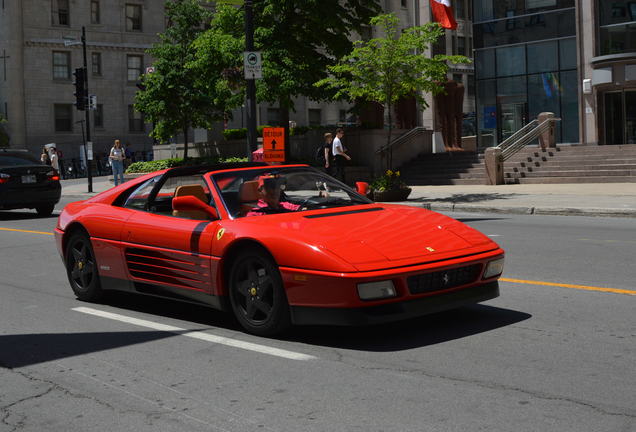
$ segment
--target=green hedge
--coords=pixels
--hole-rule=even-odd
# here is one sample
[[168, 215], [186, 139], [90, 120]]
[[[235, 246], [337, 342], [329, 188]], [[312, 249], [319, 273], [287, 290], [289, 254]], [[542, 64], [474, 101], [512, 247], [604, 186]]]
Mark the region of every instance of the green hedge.
[[126, 173], [146, 173], [179, 166], [190, 166], [221, 163], [238, 162], [247, 162], [247, 158], [239, 158], [237, 157], [221, 159], [223, 158], [211, 158], [189, 158], [185, 161], [181, 158], [177, 158], [140, 162], [134, 162], [127, 168]]

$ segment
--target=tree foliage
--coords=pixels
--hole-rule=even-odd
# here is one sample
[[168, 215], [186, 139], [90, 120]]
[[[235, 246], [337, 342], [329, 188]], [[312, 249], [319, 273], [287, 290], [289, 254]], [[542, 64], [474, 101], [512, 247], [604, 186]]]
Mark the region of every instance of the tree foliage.
[[154, 123], [151, 136], [163, 142], [183, 131], [185, 143], [184, 157], [187, 158], [188, 148], [188, 131], [190, 127], [212, 128], [212, 121], [223, 118], [223, 108], [214, 104], [215, 96], [210, 94], [211, 85], [202, 85], [202, 81], [196, 78], [198, 74], [195, 41], [203, 30], [202, 24], [210, 22], [211, 13], [200, 5], [197, 0], [172, 0], [166, 2], [166, 16], [168, 24], [164, 33], [160, 34], [160, 42], [154, 45], [149, 52], [155, 60], [153, 73], [142, 75], [141, 90], [137, 93], [135, 109], [145, 114], [145, 120]]
[[[315, 82], [326, 77], [328, 73], [327, 66], [334, 65], [339, 58], [351, 50], [353, 32], [358, 32], [381, 10], [377, 0], [260, 0], [253, 2], [254, 32], [255, 50], [262, 52], [263, 79], [256, 80], [258, 102], [278, 103], [281, 110], [280, 122], [288, 134], [289, 109], [294, 109], [293, 98], [303, 96], [316, 100], [332, 99], [333, 95], [329, 90], [314, 87]], [[198, 45], [200, 53], [214, 53], [232, 64], [227, 68], [240, 71], [234, 82], [238, 84], [242, 97], [245, 83], [242, 72], [243, 54], [245, 47], [244, 9], [218, 5], [215, 23], [200, 39]], [[208, 75], [216, 74], [218, 66], [210, 54], [204, 63], [209, 67]]]
[[[341, 58], [337, 64], [329, 67], [331, 75], [316, 82], [315, 87], [334, 91], [334, 98], [346, 97], [351, 100], [360, 99], [383, 104], [388, 112], [389, 122], [389, 132], [387, 138], [387, 148], [390, 148], [392, 125], [392, 108], [403, 97], [415, 97], [424, 109], [428, 105], [422, 94], [427, 93], [438, 94], [442, 89], [440, 83], [445, 81], [448, 68], [447, 62], [458, 63], [467, 63], [471, 60], [463, 56], [434, 55], [431, 59], [423, 53], [444, 33], [437, 23], [428, 23], [421, 26], [408, 28], [399, 34], [398, 29], [399, 20], [394, 14], [384, 14], [371, 19], [371, 24], [381, 30], [383, 36], [366, 41], [355, 41], [353, 50]], [[391, 153], [389, 149], [388, 168], [392, 168]]]

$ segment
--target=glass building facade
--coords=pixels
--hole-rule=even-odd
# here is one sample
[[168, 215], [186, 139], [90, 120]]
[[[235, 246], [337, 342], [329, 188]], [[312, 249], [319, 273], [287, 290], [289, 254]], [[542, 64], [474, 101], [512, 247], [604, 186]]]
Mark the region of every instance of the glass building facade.
[[549, 111], [562, 119], [557, 128], [557, 142], [572, 143], [579, 141], [577, 57], [575, 7], [574, 0], [474, 0], [474, 28], [477, 124], [479, 147], [496, 146], [542, 112]]

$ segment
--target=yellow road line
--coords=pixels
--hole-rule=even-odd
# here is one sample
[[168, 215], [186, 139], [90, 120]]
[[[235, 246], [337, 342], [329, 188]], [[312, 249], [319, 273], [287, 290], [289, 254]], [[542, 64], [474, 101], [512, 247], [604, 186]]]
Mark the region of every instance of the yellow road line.
[[500, 278], [499, 280], [506, 282], [528, 284], [560, 287], [569, 288], [592, 291], [607, 292], [622, 294], [632, 295], [636, 295], [636, 290], [627, 290], [621, 289], [600, 287], [579, 285], [558, 283], [545, 282], [541, 281], [525, 280], [505, 278]]
[[8, 231], [19, 232], [32, 233], [46, 235], [53, 235], [53, 233], [51, 232], [34, 231], [30, 230], [15, 229], [7, 228], [0, 227], [0, 231]]

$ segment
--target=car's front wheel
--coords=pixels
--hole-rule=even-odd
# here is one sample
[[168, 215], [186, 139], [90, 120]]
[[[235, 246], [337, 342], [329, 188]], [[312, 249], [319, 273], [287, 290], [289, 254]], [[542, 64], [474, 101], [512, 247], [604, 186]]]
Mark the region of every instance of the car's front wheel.
[[71, 236], [68, 243], [65, 256], [68, 279], [75, 294], [80, 300], [92, 302], [99, 300], [103, 294], [97, 270], [97, 266], [94, 253], [88, 235], [83, 232], [78, 231]]
[[288, 328], [291, 322], [288, 302], [278, 267], [272, 258], [265, 251], [255, 250], [241, 252], [235, 259], [230, 271], [229, 284], [229, 293], [231, 305], [235, 316], [239, 322], [248, 332], [262, 336], [271, 336], [282, 332]]

